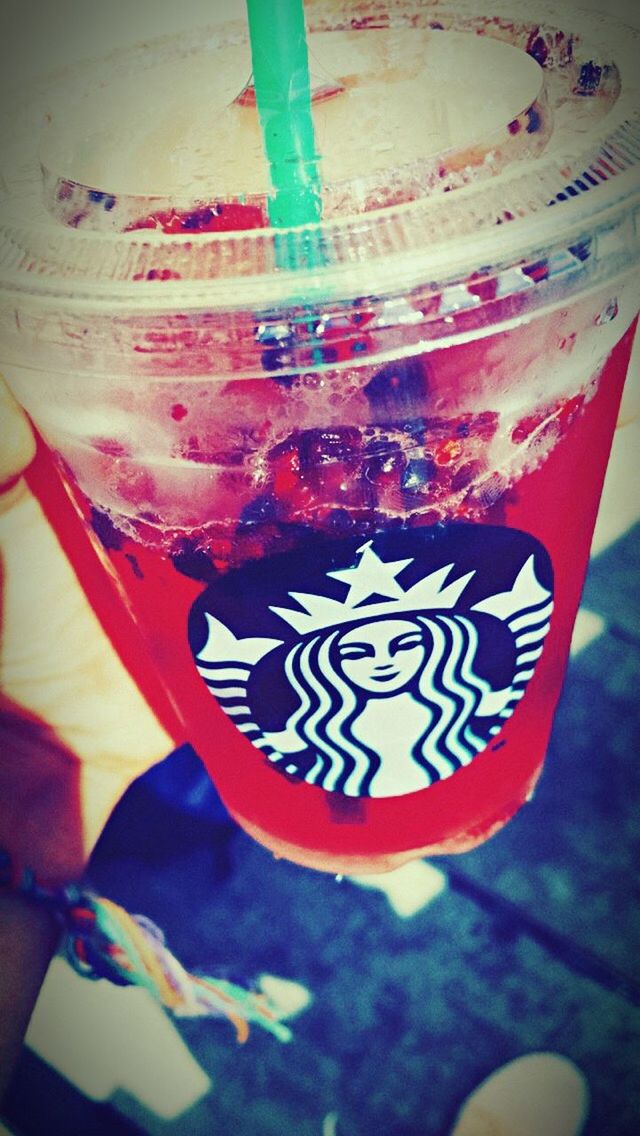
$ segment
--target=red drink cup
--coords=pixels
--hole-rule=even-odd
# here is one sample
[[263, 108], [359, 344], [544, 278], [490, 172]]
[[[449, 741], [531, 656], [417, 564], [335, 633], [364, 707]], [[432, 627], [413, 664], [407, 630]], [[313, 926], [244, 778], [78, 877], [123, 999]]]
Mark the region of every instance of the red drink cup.
[[[621, 35], [602, 49], [578, 28], [468, 15], [465, 8], [407, 4], [392, 12], [404, 36], [457, 37], [517, 48], [540, 68], [540, 89], [516, 116], [472, 145], [459, 136], [446, 154], [327, 183], [324, 224], [289, 233], [290, 272], [278, 267], [282, 237], [265, 228], [262, 194], [197, 201], [120, 190], [47, 167], [45, 185], [49, 216], [20, 224], [20, 204], [10, 204], [0, 256], [2, 361], [8, 380], [53, 449], [63, 477], [147, 645], [176, 712], [173, 732], [194, 742], [232, 815], [275, 854], [330, 872], [378, 872], [424, 854], [466, 850], [492, 834], [530, 797], [540, 772], [563, 676], [637, 312], [638, 123], [633, 45]], [[390, 10], [371, 4], [348, 23], [350, 37], [386, 34]], [[328, 37], [345, 35], [346, 7], [312, 4], [309, 21]], [[353, 75], [339, 75], [326, 104], [359, 87]]]

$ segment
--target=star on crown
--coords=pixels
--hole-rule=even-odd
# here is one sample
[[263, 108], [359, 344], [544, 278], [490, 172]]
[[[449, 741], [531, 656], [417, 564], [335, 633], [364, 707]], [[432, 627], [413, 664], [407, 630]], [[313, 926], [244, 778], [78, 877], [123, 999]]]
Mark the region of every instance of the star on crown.
[[[366, 619], [406, 612], [450, 609], [454, 607], [473, 575], [473, 571], [444, 585], [453, 567], [452, 563], [438, 569], [424, 577], [411, 587], [404, 589], [397, 578], [407, 566], [413, 563], [413, 558], [394, 561], [383, 561], [374, 550], [372, 540], [357, 550], [359, 562], [349, 568], [330, 572], [326, 575], [347, 585], [348, 591], [344, 601], [313, 593], [289, 592], [289, 596], [299, 604], [301, 610], [271, 606], [270, 610], [301, 634]], [[371, 602], [373, 595], [386, 598]]]

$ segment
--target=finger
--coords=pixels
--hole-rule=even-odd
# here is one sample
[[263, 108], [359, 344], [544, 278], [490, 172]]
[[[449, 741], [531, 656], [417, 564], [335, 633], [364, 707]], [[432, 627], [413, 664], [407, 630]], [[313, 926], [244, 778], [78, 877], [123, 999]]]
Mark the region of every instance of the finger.
[[[174, 744], [138, 690], [101, 627], [54, 532], [21, 475], [35, 456], [36, 444], [28, 419], [0, 378], [0, 578], [2, 586], [0, 653], [0, 691], [18, 710], [49, 728], [56, 740], [79, 762], [79, 783], [68, 809], [50, 791], [44, 795], [50, 806], [49, 822], [40, 825], [44, 845], [52, 839], [62, 815], [78, 807], [87, 855], [113, 807], [132, 779], [172, 750]], [[13, 778], [11, 794], [3, 781], [5, 800], [28, 795], [28, 813], [39, 798], [37, 790], [38, 771], [33, 762], [15, 761], [5, 752], [0, 754], [4, 778]], [[47, 849], [43, 846], [31, 867], [46, 869]], [[23, 815], [14, 819], [24, 827], [30, 817]], [[43, 784], [47, 773], [44, 761], [41, 767]]]
[[30, 463], [35, 455], [36, 445], [32, 429], [26, 416], [1, 378], [0, 379], [0, 493], [4, 487], [9, 488], [16, 478], [20, 476]]
[[636, 420], [640, 415], [640, 333], [636, 333], [634, 345], [631, 356], [617, 422], [618, 428], [628, 425]]
[[84, 595], [72, 568], [35, 498], [27, 492], [15, 506], [0, 517], [0, 558], [3, 581], [3, 634], [0, 640], [0, 688], [13, 703], [51, 728], [60, 742], [81, 762], [79, 793], [85, 838], [90, 849], [117, 800], [134, 778], [173, 749], [173, 743], [122, 664]]

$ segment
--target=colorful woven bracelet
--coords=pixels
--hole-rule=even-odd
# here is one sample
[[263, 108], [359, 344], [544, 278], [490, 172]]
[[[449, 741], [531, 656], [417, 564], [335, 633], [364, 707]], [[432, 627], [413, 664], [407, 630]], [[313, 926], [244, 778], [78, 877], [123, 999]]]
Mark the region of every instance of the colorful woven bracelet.
[[168, 1010], [177, 1017], [226, 1017], [235, 1026], [239, 1043], [248, 1037], [250, 1023], [257, 1023], [283, 1042], [292, 1039], [291, 1030], [278, 1018], [278, 1011], [262, 991], [248, 989], [223, 979], [189, 973], [168, 949], [163, 932], [145, 915], [133, 915], [112, 901], [72, 884], [53, 889], [45, 888], [38, 884], [33, 873], [27, 869], [16, 882], [9, 855], [0, 849], [0, 891], [10, 891], [49, 909], [63, 928], [60, 950], [77, 973], [91, 980], [103, 978], [117, 985], [135, 985], [144, 987]]

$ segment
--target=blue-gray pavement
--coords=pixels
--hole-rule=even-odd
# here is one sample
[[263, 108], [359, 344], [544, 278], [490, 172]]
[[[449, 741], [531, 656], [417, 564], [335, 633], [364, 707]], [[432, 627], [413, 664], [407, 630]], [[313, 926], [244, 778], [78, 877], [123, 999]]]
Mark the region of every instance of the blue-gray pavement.
[[637, 962], [640, 943], [640, 810], [640, 618], [640, 525], [591, 562], [582, 603], [605, 620], [604, 631], [571, 660], [542, 777], [533, 801], [494, 839], [450, 866], [509, 901], [563, 938], [576, 947], [576, 961], [581, 953], [590, 952], [628, 987], [627, 993], [640, 1006], [640, 969]]
[[[588, 608], [604, 616], [616, 634], [640, 643], [640, 524], [636, 526], [591, 560], [583, 594], [583, 604]], [[630, 492], [637, 494], [637, 488], [631, 483]]]
[[[447, 890], [411, 918], [399, 919], [382, 894], [280, 861], [219, 819], [214, 826], [198, 811], [180, 812], [167, 796], [137, 785], [119, 807], [94, 856], [90, 877], [95, 886], [131, 910], [144, 912], [164, 928], [170, 946], [187, 967], [240, 979], [267, 971], [302, 982], [313, 994], [313, 1004], [293, 1023], [294, 1041], [284, 1046], [255, 1027], [246, 1045], [238, 1046], [229, 1023], [209, 1020], [184, 1021], [178, 1028], [198, 1061], [214, 1081], [213, 1091], [175, 1121], [158, 1121], [129, 1099], [115, 1102], [142, 1131], [175, 1136], [322, 1136], [323, 1116], [338, 1113], [337, 1136], [448, 1136], [457, 1108], [472, 1089], [498, 1065], [531, 1050], [554, 1050], [574, 1059], [588, 1079], [593, 1102], [585, 1136], [637, 1136], [640, 1131], [640, 915], [637, 875], [640, 862], [639, 759], [640, 625], [638, 619], [640, 528], [635, 529], [592, 561], [584, 597], [585, 606], [605, 619], [604, 631], [571, 660], [544, 773], [532, 802], [499, 834], [471, 854], [434, 861], [448, 876]], [[27, 1094], [29, 1077], [23, 1068], [21, 1084]], [[22, 1136], [42, 1135], [26, 1126]]]

